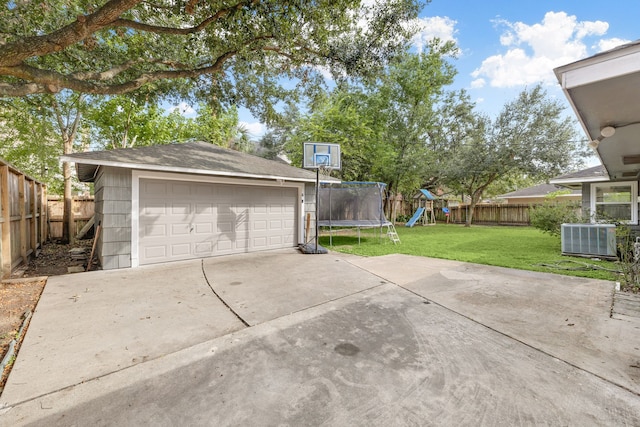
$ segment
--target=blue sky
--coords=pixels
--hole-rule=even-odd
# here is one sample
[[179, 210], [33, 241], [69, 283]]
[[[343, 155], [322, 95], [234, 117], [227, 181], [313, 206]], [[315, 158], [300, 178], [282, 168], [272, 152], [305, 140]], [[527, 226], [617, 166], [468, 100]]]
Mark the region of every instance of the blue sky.
[[454, 84], [454, 88], [466, 88], [480, 110], [494, 117], [505, 103], [515, 98], [523, 89], [542, 82], [550, 95], [566, 102], [553, 73], [554, 68], [640, 38], [637, 21], [640, 16], [640, 4], [639, 0], [587, 1], [514, 0], [486, 1], [457, 0], [434, 0], [422, 11], [421, 18], [426, 25], [422, 36], [427, 38], [433, 35], [456, 41], [461, 53], [460, 58], [454, 61], [459, 73]]
[[[523, 89], [542, 82], [550, 96], [556, 97], [568, 106], [553, 73], [554, 68], [640, 38], [638, 23], [640, 16], [640, 0], [589, 1], [569, 0], [484, 0], [433, 0], [420, 13], [421, 32], [413, 42], [417, 50], [432, 36], [455, 41], [460, 50], [460, 57], [453, 62], [459, 72], [451, 89], [466, 89], [477, 105], [478, 110], [492, 117], [497, 115], [506, 102], [513, 100]], [[240, 113], [240, 121], [256, 139], [267, 129], [244, 109]]]

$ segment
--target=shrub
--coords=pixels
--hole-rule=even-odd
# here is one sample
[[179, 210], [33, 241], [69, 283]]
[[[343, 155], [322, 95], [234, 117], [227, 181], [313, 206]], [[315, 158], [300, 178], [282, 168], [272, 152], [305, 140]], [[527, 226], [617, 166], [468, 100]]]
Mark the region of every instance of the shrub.
[[575, 223], [580, 222], [580, 218], [577, 212], [577, 208], [574, 204], [550, 202], [546, 201], [543, 205], [535, 206], [530, 209], [530, 221], [532, 226], [544, 232], [554, 236], [560, 236], [561, 232], [561, 225], [564, 223]]

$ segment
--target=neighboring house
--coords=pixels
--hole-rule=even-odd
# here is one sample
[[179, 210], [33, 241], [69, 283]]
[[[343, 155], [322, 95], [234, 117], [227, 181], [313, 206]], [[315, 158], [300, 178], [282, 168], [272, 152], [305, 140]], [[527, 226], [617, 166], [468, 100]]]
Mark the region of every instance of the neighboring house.
[[[549, 200], [554, 200], [560, 202], [580, 202], [582, 195], [581, 190], [577, 189], [568, 189], [558, 185], [550, 184], [541, 184], [515, 191], [497, 196], [498, 199], [502, 199], [508, 204], [539, 204]], [[551, 199], [550, 195], [554, 196]]]
[[587, 171], [580, 171], [577, 176], [567, 175], [553, 179], [551, 183], [562, 185], [575, 185], [582, 189], [583, 206], [591, 211], [593, 220], [610, 218], [623, 219], [634, 225], [638, 223], [638, 178], [640, 174], [640, 41], [636, 41], [596, 55], [555, 69], [556, 76], [587, 136], [590, 140], [590, 147], [595, 150], [602, 163], [601, 169], [592, 168], [592, 175], [579, 176]]
[[96, 223], [102, 226], [96, 250], [103, 269], [116, 269], [172, 261], [282, 248], [292, 248], [303, 242], [306, 212], [315, 212], [315, 173], [278, 162], [231, 150], [207, 143], [195, 142], [63, 155], [62, 160], [75, 163], [79, 181], [95, 183]]

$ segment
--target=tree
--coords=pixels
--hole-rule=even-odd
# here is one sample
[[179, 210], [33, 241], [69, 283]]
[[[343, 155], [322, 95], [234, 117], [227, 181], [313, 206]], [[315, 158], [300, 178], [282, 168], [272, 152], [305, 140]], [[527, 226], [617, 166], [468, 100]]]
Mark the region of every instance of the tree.
[[277, 146], [276, 141], [286, 139], [285, 150], [290, 159], [296, 164], [301, 164], [301, 148], [303, 142], [320, 141], [340, 144], [342, 153], [342, 169], [338, 175], [344, 180], [374, 180], [385, 182], [392, 193], [415, 190], [425, 178], [429, 149], [424, 140], [436, 121], [435, 108], [444, 93], [443, 87], [453, 82], [455, 71], [448, 60], [456, 51], [454, 44], [434, 41], [426, 52], [417, 54], [406, 52], [393, 60], [381, 75], [361, 85], [340, 84], [326, 97], [318, 97], [310, 107], [310, 113], [305, 115], [296, 111], [290, 116], [286, 127], [279, 127], [277, 134], [269, 134], [266, 143]]
[[181, 129], [186, 126], [187, 119], [177, 112], [167, 115], [165, 111], [156, 104], [138, 100], [133, 97], [123, 96], [115, 96], [95, 101], [85, 116], [91, 135], [92, 144], [102, 149], [111, 149], [158, 144], [165, 144], [181, 139]]
[[[53, 0], [43, 3], [26, 0], [8, 3], [0, 12], [0, 20], [3, 24], [0, 40], [0, 96], [22, 96], [38, 93], [56, 93], [66, 88], [79, 93], [110, 95], [127, 93], [144, 88], [150, 93], [167, 90], [184, 94], [191, 90], [219, 103], [246, 105], [268, 122], [276, 113], [275, 105], [281, 99], [295, 99], [305, 88], [310, 95], [323, 83], [322, 71], [330, 71], [336, 78], [366, 76], [381, 69], [400, 51], [404, 50], [413, 28], [408, 22], [416, 17], [421, 5], [419, 0], [394, 0], [370, 2], [347, 0], [320, 2], [309, 0], [237, 0], [216, 2], [192, 0], [147, 2], [140, 0], [110, 0], [101, 5], [77, 0]], [[281, 83], [283, 77], [300, 82], [293, 88], [285, 88]]]
[[452, 42], [442, 43], [437, 39], [430, 43], [428, 50], [419, 54], [405, 54], [392, 61], [386, 73], [382, 74], [375, 84], [368, 87], [371, 101], [369, 107], [371, 117], [378, 126], [379, 136], [385, 147], [385, 153], [378, 164], [382, 181], [386, 183], [392, 193], [415, 191], [427, 178], [429, 171], [427, 167], [433, 153], [427, 143], [429, 132], [433, 132], [437, 118], [437, 107], [445, 94], [444, 87], [452, 83], [457, 71], [447, 59], [455, 57], [457, 49]]
[[442, 183], [471, 197], [466, 226], [471, 226], [474, 209], [489, 186], [502, 178], [514, 173], [526, 174], [532, 178], [544, 180], [580, 163], [581, 158], [576, 146], [576, 130], [571, 118], [562, 116], [563, 107], [559, 102], [548, 99], [544, 90], [538, 85], [532, 89], [521, 92], [517, 99], [505, 105], [498, 117], [492, 123], [487, 117], [477, 114], [467, 116], [470, 130], [458, 146], [446, 153], [449, 160], [443, 165], [440, 174]]
[[62, 146], [56, 136], [56, 130], [52, 121], [44, 119], [47, 111], [27, 98], [15, 98], [0, 104], [0, 155], [22, 171], [46, 184], [49, 193], [62, 194], [62, 178], [59, 157], [62, 153]]
[[[36, 178], [42, 178], [51, 183], [50, 194], [59, 191], [59, 155], [73, 153], [80, 147], [86, 147], [87, 139], [79, 138], [82, 116], [86, 107], [86, 95], [64, 91], [57, 94], [48, 94], [32, 96], [27, 98], [14, 98], [7, 100], [2, 104], [6, 119], [7, 131], [3, 143], [3, 151], [26, 171], [33, 171]], [[75, 225], [72, 213], [73, 174], [69, 162], [62, 162], [62, 191], [64, 195], [63, 230], [63, 242], [71, 242], [73, 238], [71, 231]], [[37, 160], [35, 165], [29, 165], [29, 159]], [[40, 170], [33, 168], [38, 165]]]

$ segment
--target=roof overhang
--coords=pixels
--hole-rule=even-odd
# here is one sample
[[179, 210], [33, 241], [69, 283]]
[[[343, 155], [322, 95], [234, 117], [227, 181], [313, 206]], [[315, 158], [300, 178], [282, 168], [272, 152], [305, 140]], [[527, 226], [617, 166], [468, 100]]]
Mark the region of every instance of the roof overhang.
[[[640, 40], [555, 69], [555, 74], [585, 133], [591, 141], [590, 145], [596, 152], [607, 171], [611, 180], [621, 180], [636, 179], [640, 174]], [[551, 182], [564, 185], [569, 183]]]
[[581, 189], [583, 183], [609, 182], [610, 181], [609, 177], [605, 176], [597, 177], [587, 178], [589, 177], [563, 179], [561, 178], [555, 179], [550, 179], [549, 183], [558, 185], [572, 189]]
[[[59, 158], [64, 162], [76, 163], [75, 164], [78, 175], [78, 179], [82, 182], [93, 182], [100, 167], [105, 166], [130, 169], [167, 172], [189, 174], [226, 177], [282, 181], [297, 182], [310, 182], [315, 183], [315, 179], [295, 177], [271, 175], [254, 174], [238, 172], [230, 172], [189, 168], [172, 167], [147, 164], [141, 164], [111, 161], [105, 160], [83, 160], [80, 163], [77, 158], [65, 156], [64, 155]], [[340, 180], [335, 178], [326, 178], [320, 177], [320, 181], [325, 182], [331, 182], [335, 181], [340, 182]]]

